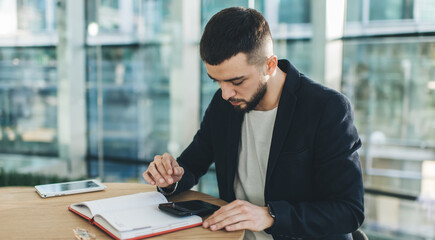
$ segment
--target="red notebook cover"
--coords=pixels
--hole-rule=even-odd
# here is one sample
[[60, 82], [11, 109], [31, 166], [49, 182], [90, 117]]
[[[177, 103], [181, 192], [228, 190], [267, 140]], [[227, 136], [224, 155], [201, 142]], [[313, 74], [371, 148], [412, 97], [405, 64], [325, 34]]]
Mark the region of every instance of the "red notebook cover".
[[134, 237], [133, 238], [121, 239], [116, 236], [108, 230], [99, 224], [88, 217], [73, 209], [69, 206], [68, 209], [74, 213], [88, 220], [90, 224], [94, 225], [101, 229], [108, 234], [108, 235], [117, 240], [136, 240], [140, 239], [147, 238], [163, 234], [177, 231], [194, 227], [199, 226], [203, 223], [197, 223], [190, 225], [172, 229], [166, 230], [160, 232], [152, 233], [145, 235]]

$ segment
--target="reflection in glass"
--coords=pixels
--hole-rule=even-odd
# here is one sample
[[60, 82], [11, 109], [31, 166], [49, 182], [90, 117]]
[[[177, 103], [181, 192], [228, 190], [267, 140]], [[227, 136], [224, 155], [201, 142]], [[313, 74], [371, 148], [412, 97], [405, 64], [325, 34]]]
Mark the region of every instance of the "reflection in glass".
[[[108, 158], [152, 160], [155, 154], [160, 154], [166, 152], [169, 138], [169, 78], [166, 66], [163, 62], [159, 46], [139, 47], [108, 47], [102, 49], [102, 58], [103, 106], [104, 156]], [[97, 139], [98, 123], [97, 109], [96, 58], [95, 48], [89, 47], [87, 52], [88, 58], [88, 124], [89, 132], [88, 136], [90, 157], [98, 155]]]
[[[9, 12], [13, 11], [12, 15], [16, 14], [17, 24], [17, 30], [37, 33], [48, 32], [54, 32], [56, 27], [56, 9], [55, 11], [56, 1], [54, 0], [16, 0], [16, 11], [12, 8], [8, 10]], [[11, 4], [6, 6], [11, 7]], [[9, 0], [3, 0], [5, 2]]]
[[435, 22], [435, 1], [433, 0], [417, 0], [418, 4], [416, 6], [415, 4], [416, 11], [415, 11], [419, 21], [423, 23], [426, 23]]
[[0, 152], [5, 153], [36, 154], [36, 155], [57, 156], [57, 77], [55, 47], [48, 47], [46, 48], [0, 48], [0, 144]]
[[346, 21], [349, 22], [361, 22], [363, 18], [362, 10], [363, 8], [363, 1], [365, 0], [355, 0], [351, 1], [347, 1], [346, 7], [347, 5], [346, 16]]
[[[304, 40], [274, 40], [274, 51], [276, 55], [277, 55], [279, 59], [287, 59], [302, 73], [310, 77], [311, 69], [311, 59], [310, 52], [311, 42]], [[314, 81], [321, 82], [321, 79], [313, 79]]]
[[[98, 0], [100, 1], [92, 0], [86, 1], [88, 15], [87, 16], [88, 23], [93, 22], [99, 22], [99, 27], [101, 32], [104, 33], [116, 32], [120, 30], [121, 21], [120, 3], [116, 0]], [[99, 6], [97, 6], [97, 2], [99, 2]], [[130, 2], [129, 0], [124, 2]]]
[[382, 133], [381, 139], [401, 144], [422, 145], [435, 145], [435, 136], [434, 132], [435, 126], [435, 104], [434, 91], [428, 88], [428, 83], [435, 77], [433, 57], [435, 53], [435, 44], [430, 42], [366, 43], [356, 43], [350, 42], [344, 44], [344, 64], [343, 91], [352, 98], [355, 108], [356, 122], [361, 133], [373, 132]]
[[[87, 49], [87, 82], [88, 156], [91, 161], [89, 165], [89, 172], [91, 176], [96, 176], [96, 164], [93, 160], [98, 159], [98, 123], [98, 99], [97, 68], [101, 63], [102, 83], [102, 100], [103, 155], [105, 160], [112, 160], [104, 163], [105, 179], [116, 180], [141, 176], [135, 166], [131, 166], [128, 160], [137, 161], [151, 161], [156, 154], [161, 154], [168, 151], [168, 144], [170, 137], [170, 99], [169, 92], [171, 72], [173, 68], [177, 68], [179, 64], [175, 61], [177, 52], [173, 50], [178, 31], [173, 30], [179, 27], [178, 12], [182, 2], [167, 0], [99, 1], [92, 0], [86, 1], [87, 25], [94, 23], [99, 25], [99, 32], [97, 36], [88, 38], [91, 42]], [[102, 62], [98, 63], [98, 44], [102, 49]], [[127, 38], [128, 44], [124, 43]]]
[[[412, 39], [391, 42], [385, 41], [348, 41], [344, 43], [343, 77], [342, 90], [352, 101], [355, 114], [355, 122], [364, 143], [360, 153], [364, 171], [364, 184], [366, 188], [415, 196], [425, 196], [430, 199], [428, 206], [433, 207], [433, 197], [428, 195], [427, 186], [435, 187], [431, 180], [431, 175], [426, 174], [428, 166], [435, 163], [435, 103], [435, 90], [429, 88], [428, 84], [435, 76], [435, 63], [433, 59], [435, 52], [435, 43], [420, 41]], [[431, 218], [424, 209], [426, 203], [366, 194], [365, 198], [366, 210], [366, 220], [363, 229], [370, 235], [391, 235], [404, 237], [404, 239], [432, 239], [435, 235], [429, 230], [434, 224], [434, 214]]]
[[280, 0], [279, 3], [278, 13], [279, 15], [279, 23], [289, 24], [302, 23], [310, 23], [311, 12], [310, 11], [311, 1], [301, 0]]
[[240, 6], [243, 7], [249, 7], [249, 0], [201, 0], [201, 24], [204, 28], [207, 23], [212, 16], [221, 10], [230, 7]]
[[381, 0], [383, 1], [375, 0], [370, 0], [370, 4], [369, 17], [370, 20], [392, 20], [411, 19], [413, 18], [413, 14], [414, 0]]
[[366, 194], [365, 197], [365, 208], [366, 216], [363, 229], [370, 239], [434, 239], [435, 235], [433, 228], [435, 224], [435, 210], [433, 207], [433, 203], [420, 201], [413, 201], [383, 196], [378, 196]]

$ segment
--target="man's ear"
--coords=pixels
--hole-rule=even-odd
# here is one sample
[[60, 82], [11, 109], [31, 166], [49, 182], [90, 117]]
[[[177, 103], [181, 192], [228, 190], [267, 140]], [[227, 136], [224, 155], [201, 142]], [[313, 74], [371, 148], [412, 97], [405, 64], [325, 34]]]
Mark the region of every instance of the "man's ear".
[[266, 62], [267, 69], [266, 73], [268, 74], [266, 75], [273, 75], [275, 72], [277, 67], [278, 61], [277, 56], [275, 55], [273, 55], [269, 57]]

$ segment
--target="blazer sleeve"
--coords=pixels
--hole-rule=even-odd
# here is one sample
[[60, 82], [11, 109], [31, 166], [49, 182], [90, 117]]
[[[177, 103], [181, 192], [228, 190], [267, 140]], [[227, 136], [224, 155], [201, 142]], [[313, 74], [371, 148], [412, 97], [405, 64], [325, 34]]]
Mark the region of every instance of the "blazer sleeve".
[[315, 185], [316, 196], [322, 196], [314, 201], [294, 203], [284, 200], [267, 202], [273, 210], [276, 216], [274, 225], [265, 231], [277, 238], [287, 237], [314, 238], [320, 238], [326, 235], [333, 235], [349, 233], [357, 229], [362, 223], [364, 219], [364, 210], [363, 199], [364, 193], [360, 161], [357, 150], [362, 145], [353, 122], [353, 115], [350, 103], [345, 96], [337, 93], [327, 99], [315, 134], [313, 150], [313, 178]]
[[199, 178], [206, 173], [213, 162], [213, 148], [211, 135], [215, 110], [218, 107], [220, 95], [221, 96], [219, 89], [215, 94], [205, 113], [199, 129], [195, 135], [192, 141], [177, 159], [179, 165], [184, 168], [184, 174], [182, 178], [178, 183], [177, 189], [170, 195], [174, 195], [189, 189], [198, 183]]

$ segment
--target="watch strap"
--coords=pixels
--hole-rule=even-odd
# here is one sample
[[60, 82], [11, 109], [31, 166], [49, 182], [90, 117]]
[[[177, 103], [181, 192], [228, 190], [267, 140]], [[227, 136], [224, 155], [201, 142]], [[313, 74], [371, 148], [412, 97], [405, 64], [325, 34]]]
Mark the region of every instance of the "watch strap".
[[268, 202], [267, 206], [269, 214], [275, 221], [276, 217], [276, 216], [272, 208]]

